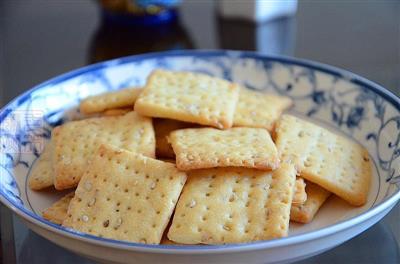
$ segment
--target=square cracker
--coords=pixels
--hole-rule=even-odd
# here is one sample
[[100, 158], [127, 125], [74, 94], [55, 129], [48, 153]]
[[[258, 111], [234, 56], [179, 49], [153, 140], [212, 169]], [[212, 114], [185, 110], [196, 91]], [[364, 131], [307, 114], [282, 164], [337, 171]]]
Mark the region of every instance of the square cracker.
[[159, 244], [164, 230], [168, 223], [187, 177], [185, 173], [177, 170], [174, 164], [164, 162], [143, 156], [139, 154], [108, 146], [102, 145], [94, 156], [92, 162], [88, 167], [77, 188], [68, 210], [68, 216], [63, 225], [85, 233], [113, 239], [152, 244]]
[[239, 94], [239, 98], [235, 112], [233, 125], [237, 126], [256, 127], [265, 128], [272, 132], [275, 121], [278, 120], [283, 111], [288, 108], [292, 105], [292, 101], [290, 98], [271, 94], [254, 91], [243, 87], [241, 87]]
[[319, 209], [330, 195], [330, 192], [317, 185], [307, 181], [306, 189], [307, 197], [306, 203], [298, 205], [292, 204], [290, 216], [290, 220], [297, 222], [303, 223], [307, 223], [311, 222]]
[[49, 187], [54, 185], [53, 184], [54, 172], [52, 164], [53, 144], [51, 140], [45, 147], [43, 151], [35, 163], [28, 180], [28, 184], [31, 190], [41, 190]]
[[345, 200], [352, 205], [359, 206], [366, 203], [369, 189], [372, 171], [371, 163], [366, 149], [360, 145], [344, 137], [335, 134], [321, 127], [301, 119], [288, 115], [283, 115], [281, 119], [277, 122], [275, 142], [282, 159], [289, 158], [293, 159], [302, 178], [317, 184]]
[[161, 70], [155, 70], [149, 77], [146, 85], [143, 91], [139, 96], [135, 104], [135, 111], [143, 115], [157, 117], [174, 119], [182, 121], [203, 124], [223, 129], [232, 127], [235, 108], [238, 100], [239, 92], [239, 86], [225, 80], [198, 73], [180, 72], [176, 72]]
[[155, 157], [155, 137], [151, 119], [139, 115], [134, 112], [131, 112], [125, 115], [119, 116], [94, 118], [70, 122], [58, 127], [53, 130], [54, 154], [54, 165], [55, 173], [54, 184], [56, 189], [60, 190], [75, 187], [86, 169], [93, 153], [97, 150], [100, 144], [104, 143], [128, 150], [137, 152], [150, 157]]
[[274, 172], [242, 168], [218, 168], [193, 171], [189, 172], [188, 179], [177, 205], [171, 226], [168, 233], [168, 238], [174, 242], [186, 244], [213, 244], [240, 243], [277, 238], [287, 236], [288, 232], [291, 205], [294, 188], [296, 173], [293, 165], [284, 163]]
[[128, 88], [124, 89], [105, 93], [88, 97], [81, 101], [80, 106], [80, 111], [84, 114], [88, 114], [99, 113], [105, 111], [109, 109], [119, 108], [130, 107], [132, 108], [134, 104], [142, 89], [136, 88]]
[[250, 128], [238, 127], [227, 130], [220, 130], [212, 128], [185, 129], [172, 132], [169, 137], [170, 142], [176, 155], [176, 159], [177, 167], [182, 170], [188, 170], [204, 168], [235, 166], [233, 167], [245, 167], [263, 169], [276, 169], [279, 165], [278, 152], [267, 130], [259, 128]]
[[307, 194], [305, 188], [306, 190], [306, 184], [303, 178], [297, 177], [296, 180], [295, 185], [295, 189], [292, 204], [295, 205], [300, 205], [305, 203], [307, 199]]
[[48, 208], [44, 210], [42, 214], [43, 218], [56, 224], [62, 225], [63, 221], [67, 218], [67, 212], [70, 202], [74, 196], [74, 192], [72, 192], [61, 198], [61, 199], [57, 201]]
[[155, 132], [156, 144], [156, 156], [166, 158], [175, 158], [175, 154], [170, 143], [168, 142], [167, 137], [171, 132], [180, 129], [192, 127], [196, 126], [196, 124], [193, 124], [179, 121], [170, 119], [154, 119], [153, 122]]

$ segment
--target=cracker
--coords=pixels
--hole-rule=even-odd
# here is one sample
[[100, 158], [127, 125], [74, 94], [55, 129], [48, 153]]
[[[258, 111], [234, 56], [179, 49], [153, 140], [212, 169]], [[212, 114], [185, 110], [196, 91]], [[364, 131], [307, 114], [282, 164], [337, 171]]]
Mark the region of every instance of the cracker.
[[155, 117], [168, 118], [188, 122], [201, 124], [226, 129], [232, 126], [235, 109], [238, 100], [239, 92], [239, 86], [230, 82], [203, 74], [184, 72], [176, 72], [161, 70], [155, 70], [151, 74], [143, 91], [139, 96], [135, 104], [135, 111], [143, 115]]
[[234, 126], [259, 127], [269, 129], [267, 130], [272, 131], [275, 121], [278, 120], [283, 111], [288, 108], [292, 105], [292, 101], [290, 98], [271, 94], [258, 92], [242, 87], [239, 93], [239, 101], [238, 101], [234, 117]]
[[70, 122], [58, 127], [53, 130], [54, 152], [54, 165], [55, 173], [54, 184], [56, 189], [60, 190], [70, 188], [76, 186], [89, 163], [92, 155], [98, 148], [100, 144], [105, 143], [128, 150], [137, 152], [150, 157], [155, 157], [155, 137], [151, 119], [138, 115], [134, 111], [122, 116], [92, 118], [79, 121]]
[[57, 201], [48, 208], [44, 210], [42, 214], [43, 218], [56, 224], [57, 224], [61, 225], [63, 221], [67, 218], [67, 212], [70, 202], [74, 196], [74, 192], [72, 192], [61, 198], [61, 199]]
[[106, 110], [101, 114], [104, 116], [115, 116], [127, 114], [129, 112], [133, 111], [133, 108], [115, 108], [113, 109]]
[[104, 93], [97, 95], [88, 97], [80, 102], [80, 112], [86, 114], [99, 113], [109, 109], [129, 107], [133, 107], [134, 104], [142, 89], [136, 88], [127, 88], [125, 89]]
[[366, 203], [369, 189], [372, 171], [371, 163], [366, 149], [360, 145], [344, 137], [334, 134], [323, 128], [316, 125], [290, 115], [283, 115], [281, 119], [277, 124], [276, 133], [276, 145], [280, 154], [282, 159], [289, 158], [293, 159], [302, 178], [315, 183], [345, 200], [349, 203], [355, 206], [360, 206]]
[[164, 230], [169, 221], [186, 179], [186, 174], [177, 170], [173, 164], [160, 161], [131, 152], [102, 145], [94, 156], [77, 188], [68, 210], [68, 216], [63, 225], [85, 233], [113, 239], [152, 244], [159, 244]]
[[194, 169], [231, 166], [238, 167], [245, 167], [263, 169], [276, 169], [279, 165], [278, 153], [275, 146], [267, 130], [259, 128], [247, 128], [240, 127], [227, 130], [220, 130], [212, 128], [185, 129], [172, 132], [169, 137], [170, 142], [176, 155], [176, 159], [177, 167], [182, 170], [190, 170]]
[[299, 205], [304, 204], [307, 199], [307, 194], [305, 190], [306, 186], [306, 184], [303, 178], [297, 177], [296, 180], [295, 184], [295, 188], [294, 195], [292, 203], [294, 205]]
[[240, 243], [277, 238], [287, 236], [289, 224], [289, 216], [294, 188], [296, 173], [293, 165], [284, 163], [274, 172], [242, 168], [218, 168], [193, 171], [189, 172], [188, 179], [177, 205], [171, 226], [168, 233], [168, 238], [174, 242], [186, 244], [213, 244]]
[[28, 182], [30, 189], [35, 190], [41, 190], [53, 186], [53, 182], [54, 172], [53, 168], [52, 163], [53, 143], [50, 141], [45, 147], [39, 158], [37, 159], [29, 177]]
[[302, 205], [298, 205], [292, 204], [290, 216], [290, 220], [297, 222], [303, 223], [307, 223], [311, 222], [319, 209], [330, 195], [330, 192], [317, 185], [310, 182], [307, 182], [306, 188], [307, 198], [306, 202]]
[[175, 155], [171, 146], [167, 139], [167, 137], [171, 132], [179, 129], [191, 127], [195, 126], [195, 124], [192, 124], [175, 120], [169, 119], [154, 119], [153, 123], [155, 132], [156, 144], [156, 156], [166, 158], [175, 158]]

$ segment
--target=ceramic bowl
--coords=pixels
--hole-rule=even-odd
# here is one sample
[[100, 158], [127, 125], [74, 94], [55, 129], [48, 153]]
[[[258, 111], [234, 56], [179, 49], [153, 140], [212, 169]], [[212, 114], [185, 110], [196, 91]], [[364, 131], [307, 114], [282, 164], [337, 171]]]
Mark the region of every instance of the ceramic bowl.
[[[257, 263], [294, 261], [320, 253], [338, 245], [364, 231], [388, 213], [400, 198], [400, 152], [399, 139], [400, 117], [400, 100], [386, 89], [353, 73], [318, 63], [290, 58], [262, 56], [256, 53], [233, 51], [178, 51], [180, 52], [157, 53], [121, 58], [85, 67], [44, 82], [16, 98], [0, 111], [1, 144], [0, 159], [0, 199], [34, 231], [57, 244], [77, 253], [99, 261], [125, 263], [150, 261], [168, 263]], [[214, 246], [197, 246], [147, 245], [101, 238], [68, 230], [42, 219], [40, 212], [63, 194], [52, 191], [33, 192], [26, 186], [30, 170], [50, 135], [53, 127], [77, 116], [76, 106], [82, 98], [102, 92], [132, 86], [140, 86], [144, 84], [149, 73], [156, 68], [200, 72], [234, 81], [256, 90], [262, 90], [291, 97], [294, 101], [294, 107], [289, 111], [354, 139], [367, 148], [373, 161], [373, 178], [367, 204], [361, 207], [353, 207], [334, 197], [328, 200], [311, 224], [303, 225], [291, 223], [289, 237], [251, 243]]]

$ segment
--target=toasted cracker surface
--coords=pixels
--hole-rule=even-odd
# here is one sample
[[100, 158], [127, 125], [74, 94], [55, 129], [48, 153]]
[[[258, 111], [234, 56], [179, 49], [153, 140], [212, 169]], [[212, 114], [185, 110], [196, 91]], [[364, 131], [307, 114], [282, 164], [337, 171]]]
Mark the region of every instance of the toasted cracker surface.
[[310, 182], [307, 182], [306, 188], [307, 198], [306, 202], [303, 204], [293, 204], [291, 209], [290, 218], [293, 221], [303, 223], [308, 223], [312, 221], [319, 209], [330, 195], [330, 192], [317, 185]]
[[119, 90], [116, 91], [108, 92], [93, 96], [91, 96], [81, 101], [80, 106], [80, 110], [83, 114], [87, 114], [100, 113], [109, 109], [121, 108], [128, 107], [132, 108], [136, 100], [142, 89], [136, 88], [127, 88]]
[[102, 116], [114, 116], [123, 115], [128, 113], [134, 110], [132, 109], [134, 108], [112, 108], [114, 109], [109, 109], [104, 111], [102, 114]]
[[107, 238], [152, 244], [159, 244], [164, 230], [169, 221], [186, 179], [186, 174], [177, 170], [174, 164], [164, 162], [143, 156], [139, 154], [102, 145], [94, 157], [92, 162], [88, 167], [77, 188], [73, 199], [69, 207], [67, 219], [63, 222], [64, 226], [70, 227], [79, 231]]
[[372, 172], [372, 165], [367, 150], [359, 144], [344, 137], [333, 133], [321, 127], [296, 117], [289, 115], [283, 115], [277, 124], [275, 142], [282, 159], [283, 160], [287, 158], [294, 160], [301, 177], [309, 181], [317, 184], [345, 200], [352, 205], [359, 206], [366, 203], [369, 190]]
[[283, 163], [280, 168], [272, 172], [242, 168], [220, 168], [191, 171], [177, 206], [172, 223], [168, 233], [168, 238], [174, 242], [186, 244], [212, 244], [241, 243], [283, 237], [287, 235], [288, 231], [290, 210], [294, 188], [296, 173], [293, 165]]
[[243, 87], [241, 87], [239, 94], [239, 101], [238, 101], [234, 117], [234, 126], [256, 127], [265, 128], [272, 132], [275, 121], [278, 120], [283, 111], [288, 108], [292, 105], [292, 101], [290, 98], [271, 94], [254, 91]]
[[41, 190], [53, 186], [53, 182], [54, 174], [52, 158], [53, 150], [53, 143], [50, 141], [45, 147], [42, 153], [41, 153], [34, 166], [29, 177], [28, 182], [30, 189], [35, 190]]
[[74, 196], [74, 192], [71, 192], [63, 197], [48, 208], [44, 210], [42, 214], [43, 218], [56, 224], [57, 224], [61, 225], [63, 221], [67, 218], [67, 213], [70, 202]]
[[170, 142], [176, 155], [176, 159], [177, 167], [182, 170], [188, 170], [204, 168], [221, 167], [235, 166], [236, 167], [245, 167], [263, 169], [276, 169], [279, 165], [278, 153], [275, 146], [267, 130], [259, 128], [249, 128], [239, 127], [226, 130], [221, 130], [210, 128], [183, 129], [172, 132], [169, 137]]
[[54, 182], [55, 188], [60, 190], [75, 187], [89, 164], [93, 154], [103, 142], [108, 144], [128, 150], [137, 152], [150, 157], [155, 157], [155, 137], [151, 119], [139, 115], [133, 112], [120, 116], [94, 118], [70, 122], [58, 127], [53, 130], [54, 152], [54, 161], [55, 175]]
[[296, 180], [295, 184], [295, 188], [294, 195], [292, 203], [294, 205], [299, 205], [304, 204], [307, 199], [307, 194], [305, 190], [306, 186], [306, 184], [303, 178], [297, 177]]
[[153, 122], [155, 132], [156, 142], [156, 156], [159, 158], [175, 158], [175, 154], [170, 143], [168, 142], [167, 137], [171, 132], [180, 129], [197, 126], [194, 124], [188, 123], [170, 119], [154, 119]]
[[239, 94], [239, 86], [228, 81], [203, 74], [186, 72], [175, 72], [163, 70], [155, 70], [151, 74], [143, 91], [139, 96], [135, 104], [135, 111], [143, 115], [155, 117], [174, 119], [182, 121], [202, 124], [224, 129], [232, 127], [234, 114]]

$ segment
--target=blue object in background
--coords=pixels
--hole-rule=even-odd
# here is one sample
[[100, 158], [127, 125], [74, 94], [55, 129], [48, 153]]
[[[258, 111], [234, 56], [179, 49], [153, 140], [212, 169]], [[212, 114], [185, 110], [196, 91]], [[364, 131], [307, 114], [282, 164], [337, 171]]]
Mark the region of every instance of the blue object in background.
[[140, 7], [145, 8], [149, 6], [160, 6], [164, 7], [171, 8], [175, 7], [181, 3], [181, 0], [130, 0], [132, 1], [138, 5]]

